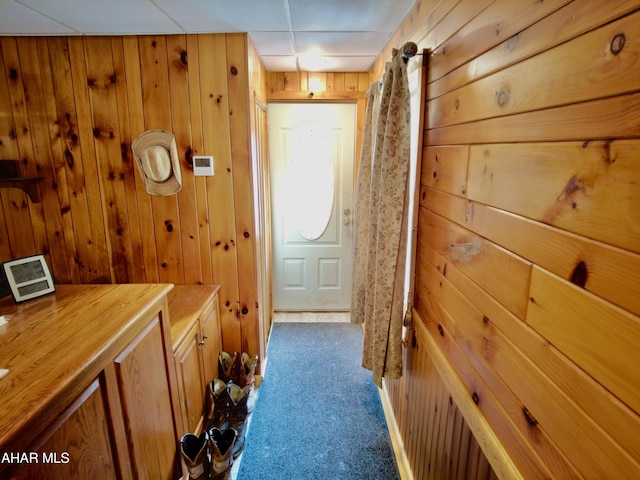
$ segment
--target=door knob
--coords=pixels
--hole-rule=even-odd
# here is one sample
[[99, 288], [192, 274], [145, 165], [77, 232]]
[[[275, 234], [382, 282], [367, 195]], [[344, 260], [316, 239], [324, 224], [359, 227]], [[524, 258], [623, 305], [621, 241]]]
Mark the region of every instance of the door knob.
[[351, 210], [347, 208], [348, 209], [344, 209], [343, 214], [344, 214], [343, 219], [343, 224], [347, 226], [351, 224], [352, 223], [351, 218]]

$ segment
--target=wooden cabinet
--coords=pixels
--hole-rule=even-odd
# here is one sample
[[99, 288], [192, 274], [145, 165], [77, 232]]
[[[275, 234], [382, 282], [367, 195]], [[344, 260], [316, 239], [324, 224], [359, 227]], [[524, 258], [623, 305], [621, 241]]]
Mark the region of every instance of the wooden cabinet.
[[202, 429], [207, 382], [217, 377], [217, 358], [221, 345], [218, 297], [218, 286], [126, 285], [59, 285], [54, 294], [17, 305], [10, 299], [0, 300], [0, 314], [8, 318], [8, 323], [0, 328], [0, 367], [9, 369], [9, 374], [0, 381], [0, 404], [4, 413], [0, 418], [0, 478], [59, 480], [94, 478], [168, 480], [179, 477], [179, 438], [185, 433]]
[[207, 383], [218, 377], [218, 356], [222, 349], [221, 329], [219, 311], [219, 301], [217, 293], [212, 301], [208, 302], [198, 319], [201, 325], [202, 337], [204, 341], [202, 348], [202, 355], [204, 379]]
[[154, 480], [175, 478], [177, 463], [176, 447], [177, 433], [174, 428], [174, 423], [171, 399], [171, 387], [166, 374], [162, 327], [157, 316], [138, 337], [116, 358], [114, 363], [127, 435], [131, 458], [136, 460], [132, 463], [134, 478]]
[[201, 336], [199, 323], [195, 322], [192, 326], [184, 340], [178, 345], [174, 352], [174, 357], [176, 366], [177, 386], [179, 399], [185, 432], [195, 432], [200, 430], [205, 402], [205, 382], [201, 366], [202, 358]]
[[141, 479], [168, 480], [177, 478], [179, 461], [178, 432], [182, 430], [181, 418], [177, 413], [176, 377], [171, 346], [166, 295], [172, 285], [114, 285], [70, 286], [60, 285], [54, 295], [19, 305], [7, 300], [0, 301], [0, 313], [10, 319], [0, 332], [0, 362], [10, 373], [0, 381], [0, 404], [4, 407], [0, 420], [0, 452], [10, 455], [0, 463], [0, 478], [31, 479]]
[[17, 452], [7, 448], [14, 455], [22, 455], [21, 461], [12, 462], [3, 477], [18, 480], [42, 479], [63, 480], [74, 478], [98, 478], [108, 480], [121, 478], [116, 474], [119, 469], [116, 453], [110, 441], [110, 424], [105, 401], [105, 390], [103, 381], [97, 378], [61, 416], [48, 431], [41, 435], [42, 443], [38, 442], [26, 451]]
[[199, 433], [203, 427], [204, 413], [209, 407], [207, 400], [207, 383], [218, 376], [217, 361], [221, 346], [218, 294], [219, 287], [215, 285], [181, 285], [176, 287], [168, 294], [169, 309], [171, 316], [171, 332], [177, 380], [177, 387], [184, 433]]

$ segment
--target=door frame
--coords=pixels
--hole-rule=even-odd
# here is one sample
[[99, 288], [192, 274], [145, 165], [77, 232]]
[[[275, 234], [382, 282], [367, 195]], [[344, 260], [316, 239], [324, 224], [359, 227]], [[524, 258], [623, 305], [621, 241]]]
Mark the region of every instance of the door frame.
[[[366, 104], [366, 91], [321, 92], [317, 93], [305, 91], [287, 91], [271, 92], [267, 91], [267, 107], [269, 103], [295, 103], [299, 104], [314, 103], [356, 103], [355, 149], [353, 166], [354, 170], [353, 174], [354, 190], [361, 153], [364, 127]], [[273, 296], [273, 270], [270, 270], [271, 276], [269, 279], [269, 288], [270, 296]], [[271, 195], [270, 186], [264, 193], [269, 199]], [[268, 137], [269, 121], [267, 116], [267, 135]], [[273, 257], [273, 247], [271, 246], [270, 256]], [[271, 311], [269, 316], [273, 315], [273, 311]], [[273, 322], [268, 322], [269, 325]]]
[[[315, 104], [320, 104], [343, 107], [349, 106], [349, 124], [352, 125], [353, 133], [351, 140], [353, 147], [353, 157], [349, 159], [351, 166], [344, 171], [352, 178], [345, 183], [348, 187], [340, 187], [340, 191], [336, 194], [340, 200], [336, 200], [340, 206], [338, 206], [335, 215], [338, 215], [338, 222], [342, 225], [342, 210], [346, 207], [352, 210], [355, 197], [356, 173], [357, 173], [356, 162], [356, 143], [358, 140], [358, 127], [357, 123], [358, 107], [355, 102], [332, 102], [328, 101], [320, 102], [283, 102], [278, 100], [269, 103], [269, 107], [277, 105], [285, 105], [289, 108], [297, 109], [297, 107], [304, 108], [304, 106]], [[276, 298], [280, 299], [280, 308], [284, 311], [326, 311], [318, 305], [324, 303], [319, 299], [323, 292], [319, 290], [312, 294], [314, 298], [310, 300], [313, 305], [309, 305], [305, 310], [297, 310], [289, 304], [296, 303], [292, 298], [287, 302], [292, 309], [290, 310], [282, 305], [283, 296], [281, 291], [277, 296], [275, 292], [275, 276], [277, 268], [272, 265], [271, 274], [271, 298], [273, 299], [272, 306], [275, 311]], [[271, 251], [270, 255], [272, 259], [279, 258], [282, 252], [278, 256], [274, 240], [279, 236], [274, 234], [274, 226], [273, 222], [276, 217], [275, 210], [272, 210], [271, 223]], [[328, 311], [344, 312], [350, 310], [350, 297], [343, 294], [339, 297], [343, 300], [339, 302], [341, 306], [329, 309]], [[349, 278], [348, 280], [341, 276], [350, 290], [352, 263], [349, 257], [342, 257], [348, 261], [343, 263], [344, 272], [349, 272]], [[271, 158], [269, 162], [270, 169], [269, 176], [270, 182], [274, 182], [274, 179], [279, 176], [273, 172], [281, 172], [281, 167], [278, 162], [278, 168]], [[341, 231], [345, 227], [339, 226], [340, 236], [340, 244], [350, 249], [352, 242], [349, 234], [347, 239]], [[267, 134], [271, 140], [271, 125], [269, 125]], [[271, 205], [273, 209], [276, 205], [272, 198]], [[315, 245], [314, 253], [317, 248], [324, 245]], [[271, 154], [271, 141], [269, 143], [269, 151]], [[282, 222], [281, 214], [277, 214]], [[279, 245], [280, 249], [287, 246]], [[349, 187], [350, 191], [343, 191]], [[341, 203], [346, 201], [345, 206]], [[337, 168], [343, 169], [339, 165]], [[341, 180], [338, 184], [342, 185]], [[341, 249], [343, 253], [347, 253]], [[323, 247], [326, 249], [327, 245]]]

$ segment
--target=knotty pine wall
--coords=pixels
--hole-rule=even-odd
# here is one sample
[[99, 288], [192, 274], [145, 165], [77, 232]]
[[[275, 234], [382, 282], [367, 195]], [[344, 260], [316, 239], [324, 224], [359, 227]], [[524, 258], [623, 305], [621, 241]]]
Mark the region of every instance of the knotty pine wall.
[[[42, 202], [33, 204], [20, 189], [0, 189], [0, 261], [44, 252], [56, 283], [128, 283], [221, 284], [220, 297], [224, 349], [262, 353], [265, 346], [258, 329], [259, 295], [257, 289], [256, 240], [252, 167], [261, 152], [256, 138], [255, 103], [264, 101], [264, 72], [247, 34], [99, 37], [0, 37], [0, 158], [20, 161], [25, 175], [43, 175], [39, 186]], [[164, 128], [175, 133], [181, 166], [183, 187], [177, 195], [164, 197], [148, 195], [134, 164], [130, 144], [145, 129]], [[214, 155], [215, 177], [193, 177], [190, 159], [193, 154]]]
[[[431, 51], [427, 76], [415, 294], [415, 346], [405, 350], [405, 371], [403, 379], [384, 382], [414, 479], [474, 478], [640, 478], [640, 156], [640, 1], [420, 0], [372, 69], [372, 78], [380, 78], [392, 49], [410, 40]], [[481, 455], [470, 464], [482, 465], [483, 473], [459, 473], [471, 461], [464, 452], [470, 432], [493, 469], [487, 471]]]

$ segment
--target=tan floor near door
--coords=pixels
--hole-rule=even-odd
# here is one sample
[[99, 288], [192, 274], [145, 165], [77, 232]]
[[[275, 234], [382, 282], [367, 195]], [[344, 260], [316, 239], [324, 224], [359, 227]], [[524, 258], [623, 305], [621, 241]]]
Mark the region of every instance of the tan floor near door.
[[350, 322], [350, 312], [274, 312], [273, 322], [306, 323], [331, 323]]

